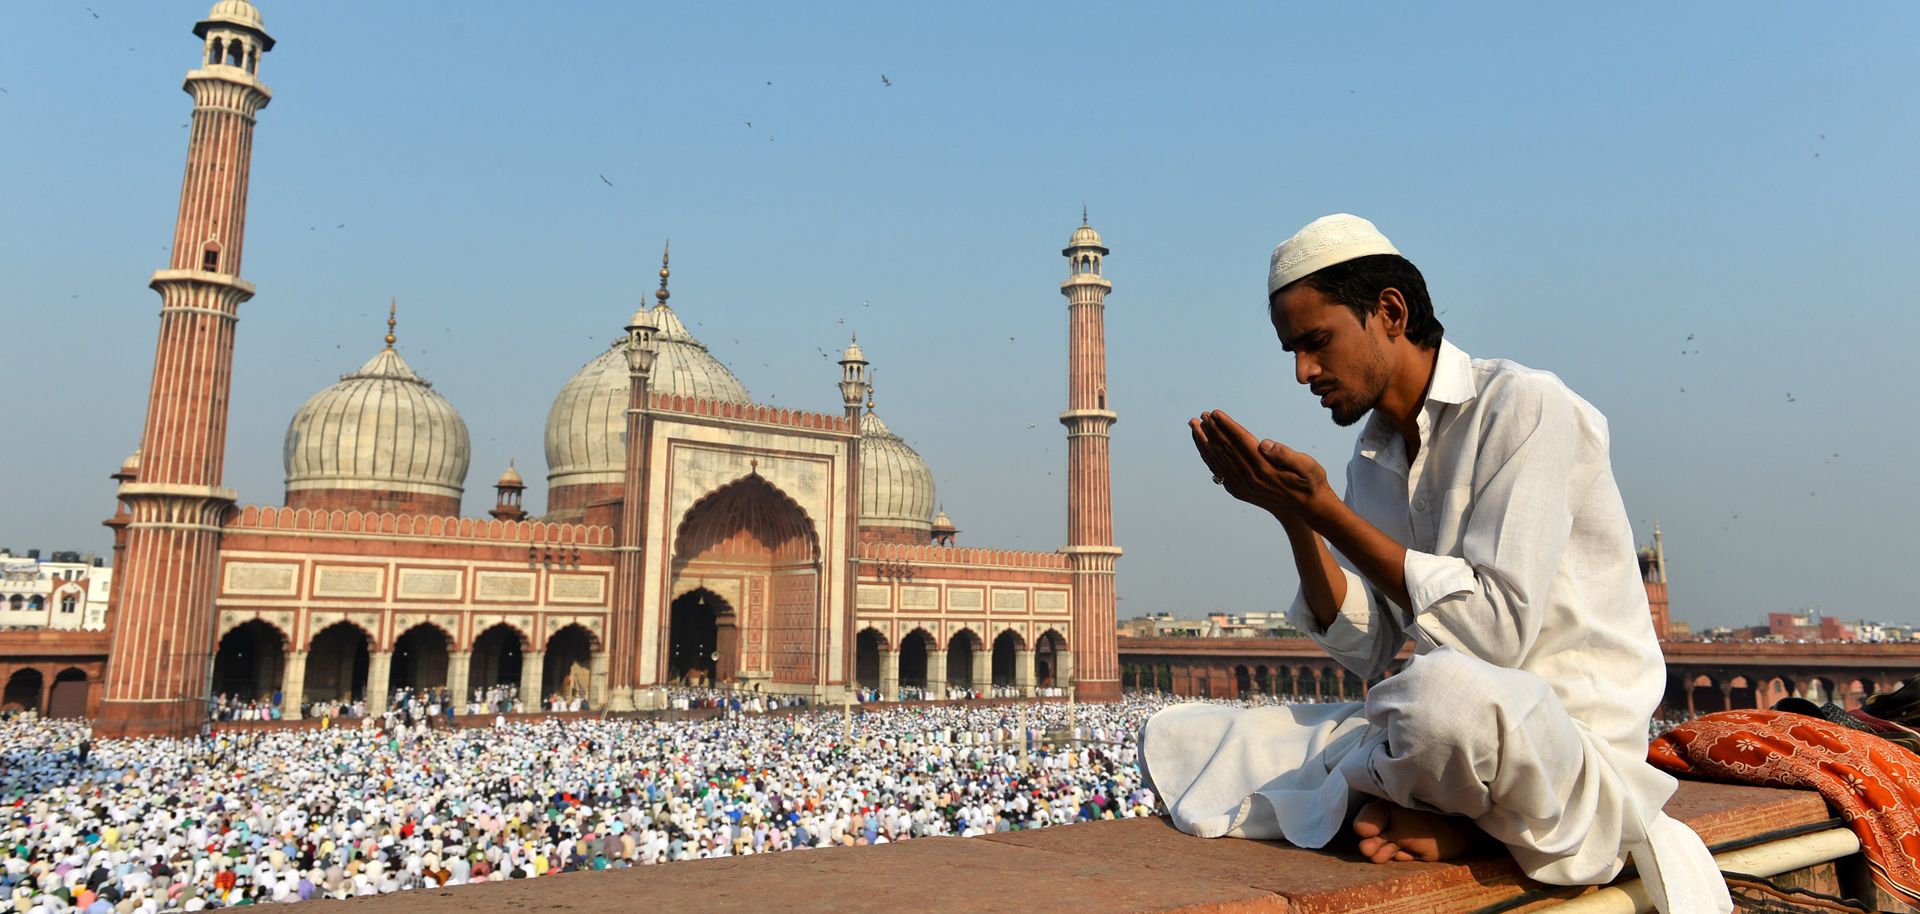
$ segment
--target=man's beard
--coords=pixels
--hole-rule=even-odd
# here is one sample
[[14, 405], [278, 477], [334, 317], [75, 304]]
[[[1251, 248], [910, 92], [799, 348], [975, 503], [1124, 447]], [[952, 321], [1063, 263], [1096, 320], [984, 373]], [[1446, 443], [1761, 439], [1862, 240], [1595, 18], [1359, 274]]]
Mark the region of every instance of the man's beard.
[[1331, 405], [1332, 417], [1338, 426], [1347, 427], [1356, 423], [1374, 409], [1383, 397], [1386, 389], [1386, 360], [1383, 354], [1376, 348], [1371, 351], [1371, 357], [1361, 380], [1370, 384], [1371, 389], [1351, 401], [1337, 402]]
[[1359, 404], [1339, 403], [1331, 407], [1333, 421], [1340, 427], [1348, 427], [1356, 423], [1373, 409], [1373, 403]]

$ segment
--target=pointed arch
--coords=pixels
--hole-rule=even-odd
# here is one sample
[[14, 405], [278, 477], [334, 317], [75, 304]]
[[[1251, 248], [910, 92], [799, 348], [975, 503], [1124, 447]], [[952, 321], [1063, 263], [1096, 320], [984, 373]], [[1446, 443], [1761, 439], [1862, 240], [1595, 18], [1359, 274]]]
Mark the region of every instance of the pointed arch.
[[[738, 596], [742, 604], [727, 620], [751, 630], [736, 640], [715, 636], [715, 652], [726, 655], [714, 662], [714, 675], [727, 678], [742, 670], [767, 673], [775, 685], [818, 685], [823, 658], [843, 645], [844, 634], [832, 633], [824, 620], [825, 604], [821, 597], [821, 545], [815, 521], [794, 498], [755, 472], [723, 485], [691, 504], [676, 526], [671, 557], [672, 589], [679, 590], [678, 580], [708, 575], [734, 577], [742, 581]], [[668, 669], [669, 657], [661, 656], [661, 670]]]
[[674, 540], [674, 561], [677, 567], [710, 557], [719, 558], [745, 553], [770, 553], [775, 562], [818, 562], [820, 548], [814, 520], [796, 500], [760, 475], [753, 473], [715, 489], [689, 506], [677, 525]]

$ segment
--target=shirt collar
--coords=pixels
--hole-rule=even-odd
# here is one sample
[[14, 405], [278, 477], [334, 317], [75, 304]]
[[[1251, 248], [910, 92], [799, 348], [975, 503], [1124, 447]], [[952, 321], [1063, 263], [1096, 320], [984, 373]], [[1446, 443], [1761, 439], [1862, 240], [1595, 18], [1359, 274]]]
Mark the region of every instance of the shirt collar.
[[1442, 339], [1426, 399], [1428, 403], [1460, 404], [1473, 399], [1477, 394], [1470, 357], [1450, 341]]
[[[1450, 341], [1443, 339], [1440, 344], [1426, 398], [1422, 404], [1420, 419], [1422, 438], [1426, 436], [1429, 412], [1447, 405], [1463, 403], [1478, 396], [1470, 357]], [[1376, 410], [1370, 413], [1358, 444], [1359, 455], [1388, 466], [1405, 476], [1404, 451], [1397, 446], [1398, 431], [1388, 419]]]

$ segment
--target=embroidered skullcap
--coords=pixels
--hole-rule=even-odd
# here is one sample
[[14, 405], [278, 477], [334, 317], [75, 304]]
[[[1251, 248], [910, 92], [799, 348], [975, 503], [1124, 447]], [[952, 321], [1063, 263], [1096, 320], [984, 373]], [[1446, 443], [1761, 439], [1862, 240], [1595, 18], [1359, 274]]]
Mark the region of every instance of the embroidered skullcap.
[[1329, 266], [1370, 255], [1401, 253], [1369, 220], [1341, 212], [1316, 219], [1274, 249], [1271, 259], [1268, 296], [1291, 283]]

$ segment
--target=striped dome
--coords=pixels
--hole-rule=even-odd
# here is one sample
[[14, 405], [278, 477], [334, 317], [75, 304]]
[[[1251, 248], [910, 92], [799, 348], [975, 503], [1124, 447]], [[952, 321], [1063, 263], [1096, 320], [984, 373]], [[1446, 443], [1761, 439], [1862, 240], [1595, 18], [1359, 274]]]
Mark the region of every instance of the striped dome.
[[471, 455], [468, 429], [455, 408], [389, 346], [352, 373], [309, 399], [292, 418], [285, 441], [284, 456], [288, 492], [316, 489], [378, 491], [461, 497]]
[[[627, 342], [623, 337], [577, 372], [560, 391], [550, 410], [544, 438], [550, 486], [619, 482], [624, 481], [626, 417], [629, 395], [629, 370], [626, 359]], [[649, 379], [650, 391], [745, 404], [752, 402], [747, 390], [735, 375], [710, 354], [705, 345], [693, 337], [671, 308], [663, 304], [643, 311], [656, 325], [657, 356]]]
[[861, 482], [861, 525], [907, 528], [931, 536], [936, 501], [933, 475], [924, 460], [869, 409], [861, 418], [860, 466]]

